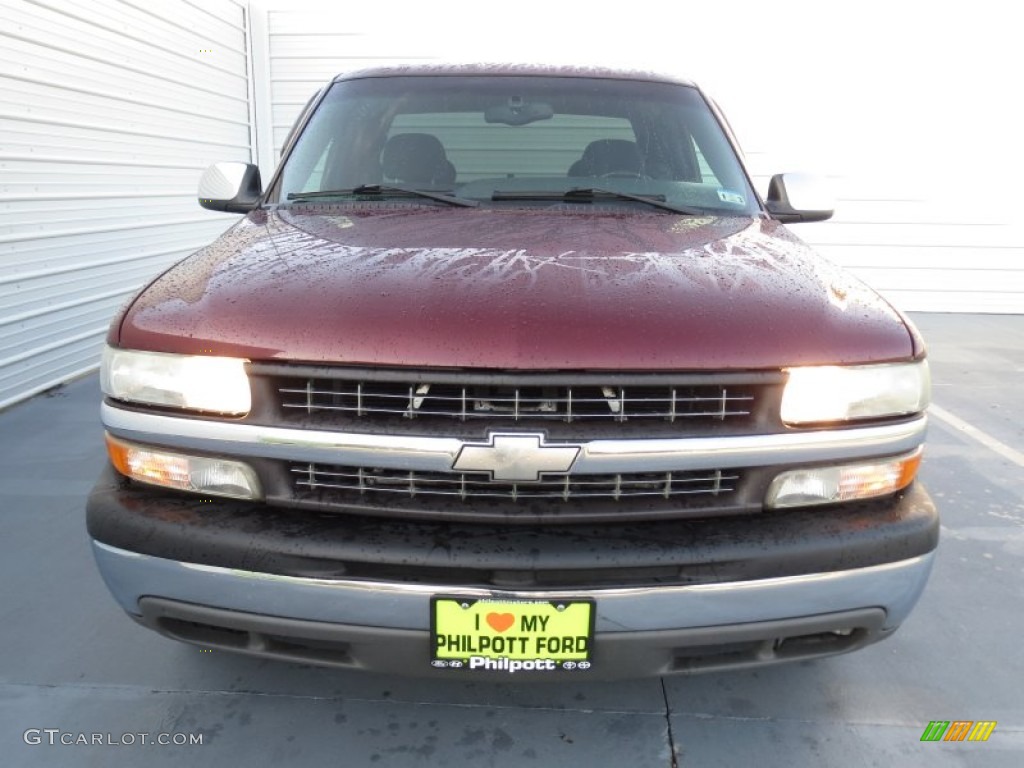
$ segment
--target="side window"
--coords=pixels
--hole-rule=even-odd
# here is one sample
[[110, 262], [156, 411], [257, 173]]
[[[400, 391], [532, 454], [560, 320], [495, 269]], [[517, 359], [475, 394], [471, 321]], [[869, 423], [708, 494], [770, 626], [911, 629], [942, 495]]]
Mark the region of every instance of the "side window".
[[319, 157], [313, 165], [308, 176], [299, 191], [303, 192], [314, 191], [318, 191], [322, 189], [322, 180], [328, 157], [334, 144], [332, 139], [323, 149]]
[[281, 145], [281, 153], [282, 155], [293, 139], [300, 123], [305, 119], [313, 104], [323, 91], [321, 89], [314, 93], [308, 100], [297, 116], [285, 138]]
[[703, 154], [699, 146], [694, 141], [693, 146], [696, 157], [702, 184], [707, 184], [720, 186], [720, 182], [715, 175]]

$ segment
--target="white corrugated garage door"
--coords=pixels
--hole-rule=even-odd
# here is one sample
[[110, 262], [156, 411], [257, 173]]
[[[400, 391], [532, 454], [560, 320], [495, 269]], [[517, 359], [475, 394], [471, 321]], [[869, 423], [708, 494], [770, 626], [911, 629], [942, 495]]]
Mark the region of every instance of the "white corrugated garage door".
[[42, 0], [0, 0], [0, 259], [0, 407], [94, 367], [111, 316], [133, 291], [168, 265], [210, 241], [235, 218], [200, 210], [194, 198], [198, 177], [209, 162], [231, 159], [249, 161], [252, 155], [245, 9], [231, 0], [149, 2], [104, 0], [82, 3]]

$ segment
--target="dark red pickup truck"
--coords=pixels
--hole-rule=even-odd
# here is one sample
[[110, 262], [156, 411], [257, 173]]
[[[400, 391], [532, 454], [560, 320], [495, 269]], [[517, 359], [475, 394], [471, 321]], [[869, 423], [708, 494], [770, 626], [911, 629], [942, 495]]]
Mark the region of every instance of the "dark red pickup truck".
[[808, 250], [783, 224], [826, 219], [832, 206], [807, 176], [776, 175], [764, 200], [756, 195], [728, 126], [713, 103], [692, 83], [647, 74], [558, 68], [425, 67], [369, 70], [336, 78], [309, 102], [288, 138], [279, 168], [264, 190], [255, 165], [213, 165], [199, 185], [203, 207], [246, 214], [217, 241], [155, 278], [112, 323], [102, 369], [103, 417], [111, 461], [88, 501], [88, 527], [100, 571], [118, 601], [135, 620], [171, 637], [209, 647], [319, 664], [423, 674], [532, 678], [662, 675], [804, 659], [852, 650], [889, 635], [908, 616], [927, 580], [938, 538], [936, 510], [915, 478], [925, 433], [929, 383], [924, 344], [912, 325], [874, 292]]

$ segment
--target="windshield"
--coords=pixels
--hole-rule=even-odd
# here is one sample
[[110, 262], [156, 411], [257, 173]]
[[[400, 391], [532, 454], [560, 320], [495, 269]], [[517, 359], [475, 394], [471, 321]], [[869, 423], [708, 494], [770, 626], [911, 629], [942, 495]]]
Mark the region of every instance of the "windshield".
[[535, 76], [459, 76], [370, 77], [333, 84], [287, 159], [271, 201], [302, 201], [307, 193], [349, 192], [374, 185], [439, 192], [496, 206], [558, 204], [570, 190], [601, 190], [601, 195], [570, 195], [568, 200], [635, 206], [639, 201], [606, 193], [646, 196], [680, 208], [735, 215], [755, 215], [759, 205], [729, 141], [696, 88], [668, 83], [598, 78]]

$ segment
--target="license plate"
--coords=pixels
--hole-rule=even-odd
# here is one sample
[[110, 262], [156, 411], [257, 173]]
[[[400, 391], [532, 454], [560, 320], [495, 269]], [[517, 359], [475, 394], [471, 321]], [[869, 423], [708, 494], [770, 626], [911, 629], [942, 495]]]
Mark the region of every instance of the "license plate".
[[473, 671], [501, 671], [511, 673], [522, 671], [587, 670], [592, 668], [591, 655], [593, 640], [594, 604], [592, 600], [524, 600], [476, 599], [442, 596], [432, 598], [431, 617], [432, 665], [437, 668], [466, 669]]

